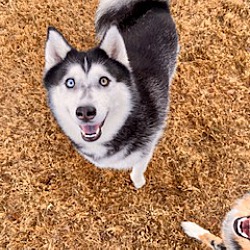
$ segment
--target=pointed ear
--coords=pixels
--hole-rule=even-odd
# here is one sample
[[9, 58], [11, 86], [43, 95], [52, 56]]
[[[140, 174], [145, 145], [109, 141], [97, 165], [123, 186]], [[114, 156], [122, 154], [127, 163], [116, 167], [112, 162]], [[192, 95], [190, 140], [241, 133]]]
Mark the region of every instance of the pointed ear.
[[48, 30], [46, 46], [45, 51], [45, 73], [54, 66], [64, 60], [67, 55], [68, 52], [72, 49], [70, 45], [68, 44], [66, 40], [55, 28], [49, 27]]
[[104, 50], [110, 58], [111, 58], [118, 61], [130, 69], [128, 57], [125, 45], [123, 38], [120, 33], [117, 27], [112, 25], [106, 33], [100, 45], [100, 48]]

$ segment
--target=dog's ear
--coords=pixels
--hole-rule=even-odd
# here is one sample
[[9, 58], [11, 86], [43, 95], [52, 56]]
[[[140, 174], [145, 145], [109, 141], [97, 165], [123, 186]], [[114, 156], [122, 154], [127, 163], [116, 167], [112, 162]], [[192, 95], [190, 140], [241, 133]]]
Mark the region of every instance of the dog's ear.
[[129, 62], [127, 53], [125, 45], [123, 38], [118, 29], [116, 26], [111, 26], [106, 33], [102, 41], [101, 40], [100, 48], [104, 50], [110, 58], [116, 60], [124, 65], [129, 68]]
[[55, 28], [51, 27], [48, 28], [46, 47], [45, 48], [45, 73], [54, 66], [64, 60], [67, 55], [67, 54], [72, 48], [68, 43], [61, 33], [56, 30]]

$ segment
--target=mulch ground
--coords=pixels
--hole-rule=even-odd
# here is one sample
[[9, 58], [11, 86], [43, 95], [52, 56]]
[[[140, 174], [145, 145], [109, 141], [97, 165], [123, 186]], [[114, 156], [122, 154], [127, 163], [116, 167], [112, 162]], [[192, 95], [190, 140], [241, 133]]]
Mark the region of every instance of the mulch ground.
[[171, 105], [167, 128], [146, 173], [147, 185], [139, 190], [135, 190], [129, 178], [128, 172], [122, 172], [97, 169], [78, 154], [58, 127], [47, 106], [42, 80], [44, 61], [44, 48], [46, 37], [46, 30], [49, 25], [57, 27], [73, 45], [80, 49], [85, 50], [95, 45], [94, 16], [98, 0], [43, 0], [16, 1], [2, 0], [0, 6], [0, 249], [181, 249], [204, 249], [199, 243], [185, 236], [180, 227], [181, 220], [193, 220], [216, 234], [220, 234], [220, 223], [235, 199], [241, 196], [249, 190], [250, 162], [250, 0], [173, 0], [171, 9], [179, 31], [181, 48], [177, 72], [171, 88]]

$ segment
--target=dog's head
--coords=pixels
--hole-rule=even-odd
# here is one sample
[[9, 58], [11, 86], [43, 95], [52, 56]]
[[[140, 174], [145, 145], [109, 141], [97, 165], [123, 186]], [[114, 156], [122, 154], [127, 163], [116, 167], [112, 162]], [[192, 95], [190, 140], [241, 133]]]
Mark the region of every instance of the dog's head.
[[250, 249], [250, 193], [245, 195], [242, 199], [238, 200], [235, 205], [229, 213], [227, 214], [225, 219], [223, 223], [222, 234], [223, 232], [223, 239], [228, 249], [241, 250], [246, 250]]
[[107, 32], [99, 46], [86, 52], [80, 52], [73, 48], [57, 30], [53, 28], [49, 28], [45, 52], [45, 60], [44, 83], [48, 93], [49, 103], [53, 113], [59, 124], [67, 135], [76, 143], [102, 141], [110, 140], [119, 130], [131, 111], [133, 103], [133, 92], [134, 85], [131, 74], [126, 48], [122, 37], [116, 26], [112, 26]]

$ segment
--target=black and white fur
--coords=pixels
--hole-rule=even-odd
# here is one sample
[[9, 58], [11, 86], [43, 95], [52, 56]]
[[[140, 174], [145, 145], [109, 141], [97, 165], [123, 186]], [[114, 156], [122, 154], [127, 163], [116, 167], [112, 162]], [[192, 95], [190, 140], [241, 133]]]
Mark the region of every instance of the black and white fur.
[[[53, 113], [61, 128], [70, 139], [81, 154], [92, 163], [101, 168], [128, 169], [132, 167], [131, 178], [136, 188], [142, 187], [145, 183], [144, 173], [151, 158], [155, 147], [163, 131], [169, 102], [169, 88], [175, 69], [178, 47], [178, 38], [175, 25], [171, 17], [167, 0], [100, 0], [96, 18], [96, 26], [97, 34], [101, 41], [97, 47], [86, 52], [80, 52], [70, 46], [63, 36], [54, 28], [49, 27], [45, 53], [45, 64], [44, 83], [48, 93], [49, 104]], [[77, 112], [78, 108], [84, 108], [91, 107], [96, 111], [87, 113], [91, 119], [87, 120]], [[101, 85], [104, 80], [105, 86]]]

